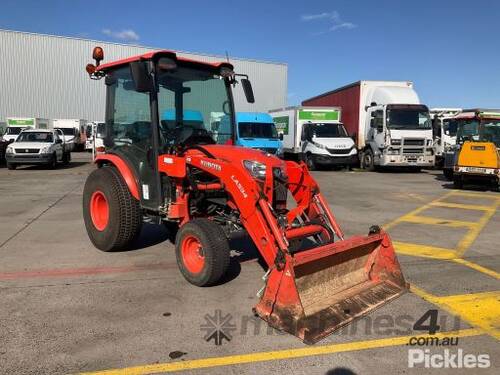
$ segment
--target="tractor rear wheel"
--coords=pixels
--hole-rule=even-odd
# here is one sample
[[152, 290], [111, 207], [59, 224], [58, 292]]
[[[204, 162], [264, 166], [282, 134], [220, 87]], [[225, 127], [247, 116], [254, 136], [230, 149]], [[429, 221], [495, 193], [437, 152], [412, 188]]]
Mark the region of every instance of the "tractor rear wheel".
[[221, 227], [217, 224], [207, 219], [202, 218], [193, 220], [180, 227], [176, 237], [176, 255], [178, 267], [186, 280], [192, 284], [198, 286], [208, 286], [213, 285], [219, 281], [224, 275], [228, 268], [230, 260], [230, 250], [227, 238]]
[[99, 249], [103, 251], [115, 251], [127, 249], [138, 236], [142, 225], [142, 215], [139, 201], [132, 196], [119, 172], [114, 167], [102, 167], [92, 172], [88, 177], [85, 184], [83, 195], [83, 213], [85, 225], [91, 242]]

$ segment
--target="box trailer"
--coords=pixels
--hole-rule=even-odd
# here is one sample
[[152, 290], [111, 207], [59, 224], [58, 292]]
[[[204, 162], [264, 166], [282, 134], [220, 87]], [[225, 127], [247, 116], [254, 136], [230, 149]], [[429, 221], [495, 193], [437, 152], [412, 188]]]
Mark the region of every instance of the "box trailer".
[[420, 103], [419, 97], [413, 88], [413, 83], [406, 81], [359, 81], [351, 84], [303, 101], [302, 106], [338, 106], [342, 107], [343, 122], [350, 135], [355, 139], [360, 155], [361, 166], [371, 171], [377, 167], [411, 167], [417, 170], [423, 167], [434, 167], [435, 159], [433, 145], [432, 126], [428, 108]]
[[14, 140], [16, 139], [23, 129], [33, 128], [34, 129], [50, 129], [50, 122], [48, 119], [27, 117], [10, 117], [6, 119], [6, 129], [3, 135], [3, 139], [7, 141]]
[[318, 166], [342, 166], [351, 167], [358, 162], [357, 151], [353, 140], [348, 134], [341, 120], [341, 109], [337, 107], [290, 107], [286, 108], [273, 110], [269, 112], [273, 118], [278, 133], [283, 142], [284, 158], [304, 160], [310, 169], [314, 169]]
[[66, 143], [69, 147], [71, 151], [82, 151], [85, 149], [86, 141], [86, 126], [89, 121], [82, 119], [53, 119], [53, 125], [54, 129], [60, 129], [64, 135], [64, 139]]

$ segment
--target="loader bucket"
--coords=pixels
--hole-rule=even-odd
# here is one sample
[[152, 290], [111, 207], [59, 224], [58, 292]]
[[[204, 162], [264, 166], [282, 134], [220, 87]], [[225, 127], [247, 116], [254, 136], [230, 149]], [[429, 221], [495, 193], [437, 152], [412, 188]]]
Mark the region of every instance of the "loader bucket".
[[389, 237], [384, 231], [364, 237], [359, 236], [318, 247], [291, 255], [287, 253], [284, 267], [280, 270], [272, 268], [261, 300], [254, 311], [274, 328], [294, 334], [308, 344], [314, 343], [357, 318], [361, 317], [406, 292], [409, 286], [404, 279]]

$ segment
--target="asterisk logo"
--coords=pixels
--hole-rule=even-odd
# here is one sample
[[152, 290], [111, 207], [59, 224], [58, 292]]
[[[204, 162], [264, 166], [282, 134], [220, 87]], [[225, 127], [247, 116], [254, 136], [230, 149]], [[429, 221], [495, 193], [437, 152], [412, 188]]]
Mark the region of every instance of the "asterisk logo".
[[204, 317], [206, 322], [200, 326], [200, 329], [205, 332], [204, 338], [207, 342], [214, 339], [215, 344], [219, 346], [223, 343], [223, 340], [231, 341], [232, 337], [231, 333], [237, 329], [235, 324], [231, 322], [232, 318], [233, 318], [231, 314], [223, 315], [220, 309], [215, 311], [213, 316], [206, 313]]

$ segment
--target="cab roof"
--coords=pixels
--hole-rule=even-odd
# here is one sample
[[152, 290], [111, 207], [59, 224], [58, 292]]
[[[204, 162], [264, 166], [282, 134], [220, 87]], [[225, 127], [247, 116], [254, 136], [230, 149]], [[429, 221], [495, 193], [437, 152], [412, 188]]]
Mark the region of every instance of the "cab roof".
[[205, 62], [177, 56], [176, 51], [164, 50], [158, 51], [152, 51], [142, 54], [123, 59], [101, 64], [97, 68], [98, 71], [107, 71], [120, 66], [128, 64], [132, 62], [139, 61], [145, 61], [150, 60], [164, 56], [169, 57], [175, 57], [177, 61], [198, 64], [204, 66], [208, 68], [219, 68], [225, 66], [234, 69], [233, 65], [227, 62]]

